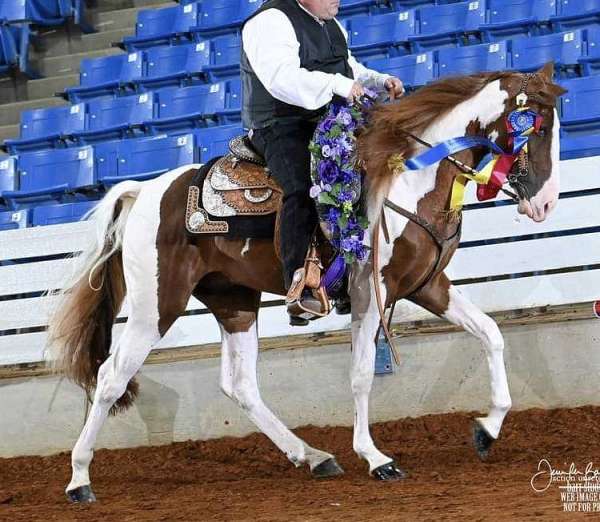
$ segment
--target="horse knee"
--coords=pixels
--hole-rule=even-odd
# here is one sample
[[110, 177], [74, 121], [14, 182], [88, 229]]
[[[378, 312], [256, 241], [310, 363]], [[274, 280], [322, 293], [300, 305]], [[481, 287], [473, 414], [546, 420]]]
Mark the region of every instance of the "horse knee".
[[351, 389], [354, 395], [365, 393], [369, 393], [372, 385], [373, 377], [373, 371], [364, 369], [358, 369], [351, 372]]
[[486, 315], [484, 320], [481, 325], [482, 334], [481, 336], [485, 344], [486, 350], [491, 351], [503, 351], [504, 347], [504, 340], [501, 332], [497, 324], [493, 319]]
[[231, 392], [231, 398], [243, 409], [247, 411], [251, 410], [260, 400], [260, 396], [257, 388], [254, 382], [249, 379], [243, 378], [233, 384]]

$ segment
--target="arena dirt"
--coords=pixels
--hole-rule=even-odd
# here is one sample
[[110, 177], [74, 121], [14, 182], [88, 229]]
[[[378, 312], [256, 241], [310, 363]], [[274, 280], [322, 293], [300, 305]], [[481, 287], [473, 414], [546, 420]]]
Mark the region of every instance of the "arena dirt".
[[159, 447], [149, 447], [126, 450], [98, 450], [92, 468], [92, 480], [99, 502], [93, 505], [68, 505], [63, 490], [70, 476], [69, 454], [0, 460], [0, 521], [136, 521], [312, 521], [493, 520], [572, 520], [584, 516], [600, 520], [600, 514], [564, 513], [557, 485], [540, 494], [532, 490], [530, 480], [542, 458], [548, 459], [555, 468], [567, 469], [571, 461], [583, 470], [589, 461], [600, 468], [600, 407], [584, 407], [572, 409], [533, 410], [511, 413], [488, 461], [481, 464], [471, 445], [471, 414], [434, 415], [373, 425], [373, 435], [379, 447], [396, 458], [400, 466], [409, 472], [409, 478], [397, 483], [379, 483], [368, 477], [365, 463], [360, 461], [352, 452], [352, 435], [350, 428], [301, 428], [295, 431], [310, 443], [334, 453], [347, 472], [343, 477], [320, 481], [311, 478], [306, 468], [295, 469], [263, 435], [199, 442], [191, 441]]

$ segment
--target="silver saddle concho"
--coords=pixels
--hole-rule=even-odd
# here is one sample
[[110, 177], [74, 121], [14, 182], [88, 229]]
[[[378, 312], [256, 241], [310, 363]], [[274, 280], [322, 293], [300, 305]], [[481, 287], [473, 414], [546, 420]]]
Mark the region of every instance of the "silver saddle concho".
[[[201, 187], [193, 185], [189, 186], [186, 214], [186, 227], [191, 234], [202, 234], [229, 233], [229, 224], [225, 221], [210, 219], [216, 217], [257, 216], [275, 213], [279, 209], [282, 194], [279, 185], [269, 176], [264, 159], [253, 149], [246, 136], [238, 136], [229, 142], [230, 153], [217, 160], [205, 177]], [[202, 196], [202, 206], [198, 205]]]

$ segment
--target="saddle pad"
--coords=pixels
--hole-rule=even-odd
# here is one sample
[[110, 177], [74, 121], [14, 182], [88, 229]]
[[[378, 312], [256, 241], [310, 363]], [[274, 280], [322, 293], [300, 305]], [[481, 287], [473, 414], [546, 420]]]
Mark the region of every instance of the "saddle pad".
[[281, 190], [274, 180], [269, 177], [265, 168], [250, 162], [242, 161], [232, 155], [228, 154], [218, 160], [210, 170], [202, 187], [202, 201], [204, 209], [213, 216], [222, 217], [241, 215], [254, 216], [263, 215], [276, 212], [281, 204]]

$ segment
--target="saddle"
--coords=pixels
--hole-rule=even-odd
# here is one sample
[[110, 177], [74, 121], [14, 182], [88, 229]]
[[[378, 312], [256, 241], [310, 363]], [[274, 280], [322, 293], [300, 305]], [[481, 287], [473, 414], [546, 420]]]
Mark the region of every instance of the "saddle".
[[230, 232], [229, 219], [218, 220], [213, 218], [230, 218], [238, 216], [263, 216], [277, 213], [281, 203], [282, 192], [275, 180], [270, 177], [265, 161], [253, 148], [247, 136], [240, 136], [231, 140], [229, 144], [230, 152], [216, 161], [206, 174], [202, 184], [193, 184], [189, 187], [186, 220], [186, 226], [189, 232], [195, 234], [205, 234], [226, 233]]

